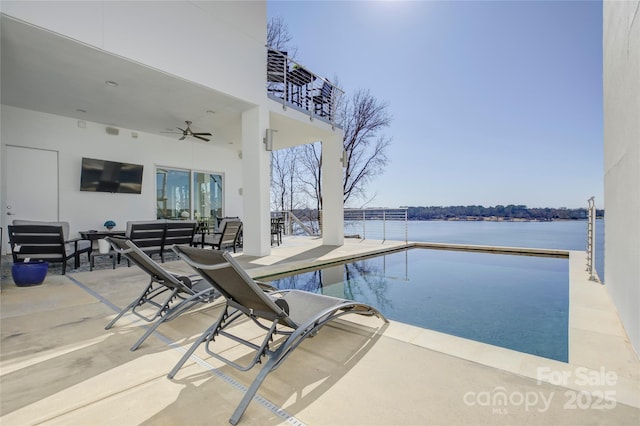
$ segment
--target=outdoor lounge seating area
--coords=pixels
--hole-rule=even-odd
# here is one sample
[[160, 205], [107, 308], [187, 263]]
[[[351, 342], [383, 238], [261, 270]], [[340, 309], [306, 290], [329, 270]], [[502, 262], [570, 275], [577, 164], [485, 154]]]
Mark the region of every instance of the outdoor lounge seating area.
[[[67, 262], [73, 259], [73, 269], [86, 269], [93, 270], [97, 258], [106, 257], [113, 269], [121, 262], [122, 254], [116, 251], [99, 251], [92, 241], [102, 243], [104, 238], [110, 236], [121, 236], [129, 240], [148, 257], [156, 255], [163, 264], [167, 256], [175, 259], [175, 255], [171, 248], [175, 245], [190, 245], [236, 251], [242, 247], [242, 222], [238, 217], [220, 219], [215, 232], [213, 226], [203, 227], [201, 222], [193, 220], [167, 220], [127, 221], [125, 231], [110, 231], [106, 232], [90, 231], [81, 231], [77, 238], [70, 238], [70, 226], [68, 222], [51, 222], [24, 220], [15, 220], [8, 228], [9, 241], [13, 262], [38, 261], [45, 261], [53, 264], [60, 263], [62, 276], [67, 272]], [[85, 253], [88, 262], [82, 266], [80, 257]], [[131, 264], [131, 258], [124, 255], [127, 265]]]

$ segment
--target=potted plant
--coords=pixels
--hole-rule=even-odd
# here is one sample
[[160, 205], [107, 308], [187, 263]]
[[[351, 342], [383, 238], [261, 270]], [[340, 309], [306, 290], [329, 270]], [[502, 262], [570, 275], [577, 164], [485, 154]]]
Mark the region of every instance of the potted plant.
[[11, 270], [13, 279], [16, 286], [21, 287], [40, 285], [45, 279], [48, 269], [48, 262], [40, 261], [30, 261], [27, 259], [23, 262], [18, 262], [13, 264]]

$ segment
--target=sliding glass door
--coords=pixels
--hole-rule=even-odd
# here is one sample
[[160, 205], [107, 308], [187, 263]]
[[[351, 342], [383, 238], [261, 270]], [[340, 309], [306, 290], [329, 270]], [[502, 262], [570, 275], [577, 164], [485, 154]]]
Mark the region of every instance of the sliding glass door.
[[197, 219], [204, 222], [215, 224], [215, 218], [223, 216], [223, 180], [222, 175], [209, 172], [163, 168], [157, 167], [156, 172], [157, 204], [157, 219]]
[[223, 191], [222, 176], [218, 174], [199, 172], [193, 172], [194, 202], [194, 218], [207, 223], [213, 227], [216, 223], [216, 218], [223, 216], [222, 212], [223, 206]]

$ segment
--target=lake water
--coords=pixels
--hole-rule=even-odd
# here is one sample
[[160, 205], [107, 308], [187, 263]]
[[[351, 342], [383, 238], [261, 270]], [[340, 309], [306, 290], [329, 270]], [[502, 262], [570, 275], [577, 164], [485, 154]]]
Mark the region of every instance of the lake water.
[[[406, 233], [406, 238], [410, 241], [481, 245], [574, 250], [585, 251], [587, 238], [587, 221], [521, 222], [465, 221], [409, 221]], [[384, 239], [385, 234], [387, 240], [405, 240], [405, 232], [404, 222], [388, 222], [384, 224], [380, 221], [367, 221], [363, 229], [362, 222], [351, 224], [345, 223], [345, 234], [356, 234], [363, 235], [368, 239]], [[596, 223], [596, 245], [595, 258], [596, 270], [601, 280], [604, 280], [604, 220], [598, 219]]]

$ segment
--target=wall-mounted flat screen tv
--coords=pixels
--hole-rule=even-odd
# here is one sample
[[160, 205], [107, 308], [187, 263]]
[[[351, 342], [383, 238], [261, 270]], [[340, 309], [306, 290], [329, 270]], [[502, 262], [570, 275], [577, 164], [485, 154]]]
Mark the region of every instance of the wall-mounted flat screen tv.
[[81, 179], [81, 191], [141, 194], [143, 172], [143, 165], [134, 164], [87, 158], [82, 158]]

